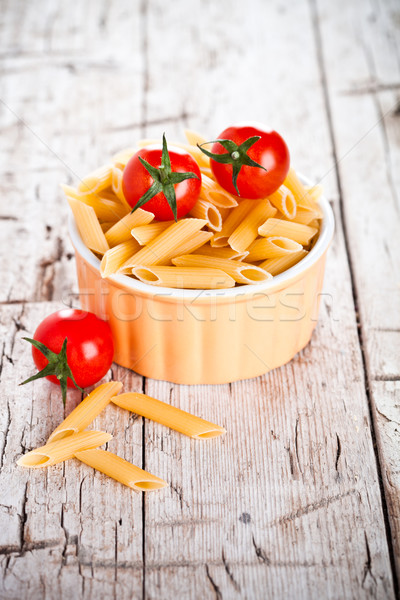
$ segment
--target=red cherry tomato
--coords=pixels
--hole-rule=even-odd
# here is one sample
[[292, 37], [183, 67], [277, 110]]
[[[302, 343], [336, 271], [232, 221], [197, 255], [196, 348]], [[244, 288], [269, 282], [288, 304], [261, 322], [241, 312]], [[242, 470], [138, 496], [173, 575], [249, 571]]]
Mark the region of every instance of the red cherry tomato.
[[[150, 188], [154, 182], [153, 178], [139, 160], [139, 156], [146, 160], [150, 165], [159, 169], [161, 165], [162, 151], [162, 145], [152, 145], [141, 149], [130, 159], [124, 170], [122, 184], [125, 198], [133, 208], [137, 203]], [[199, 197], [201, 186], [201, 173], [198, 165], [191, 155], [179, 148], [171, 146], [168, 152], [170, 159], [172, 172], [183, 173], [192, 171], [198, 178], [190, 178], [174, 185], [177, 207], [177, 218], [184, 217], [194, 206]], [[153, 213], [156, 219], [161, 221], [172, 220], [174, 216], [172, 211], [163, 192], [160, 192], [143, 205], [143, 209]]]
[[[268, 132], [257, 126], [247, 125], [228, 126], [217, 138], [231, 140], [239, 146], [251, 137], [256, 136], [261, 136], [249, 149], [247, 153], [248, 157], [265, 168], [243, 165], [237, 178], [237, 186], [241, 197], [250, 199], [263, 198], [275, 192], [283, 182], [289, 170], [290, 162], [289, 150], [283, 138], [275, 131]], [[233, 174], [233, 164], [223, 164], [211, 159], [211, 168], [219, 184], [231, 194], [238, 195], [232, 180]], [[212, 147], [212, 153], [226, 155], [227, 151], [220, 143], [215, 143]]]
[[[45, 318], [36, 329], [34, 339], [44, 344], [53, 352], [58, 354], [61, 350], [65, 338], [67, 338], [67, 361], [78, 386], [83, 388], [95, 384], [106, 374], [112, 363], [114, 349], [110, 325], [91, 313], [75, 309], [65, 309], [54, 313]], [[41, 351], [32, 346], [33, 359], [38, 369], [42, 370], [49, 362]], [[46, 378], [55, 383], [61, 384], [55, 375], [50, 375]], [[67, 383], [68, 387], [75, 387], [72, 381], [68, 376]]]

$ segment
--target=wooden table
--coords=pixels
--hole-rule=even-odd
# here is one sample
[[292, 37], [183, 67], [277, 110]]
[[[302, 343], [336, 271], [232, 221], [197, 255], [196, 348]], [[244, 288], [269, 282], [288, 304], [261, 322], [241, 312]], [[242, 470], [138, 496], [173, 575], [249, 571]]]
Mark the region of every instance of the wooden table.
[[[0, 401], [0, 529], [1, 599], [227, 599], [394, 598], [400, 574], [399, 432], [400, 414], [400, 234], [399, 225], [400, 91], [399, 7], [395, 0], [224, 1], [35, 1], [8, 1], [1, 9], [1, 284], [2, 375]], [[76, 461], [32, 472], [15, 467], [18, 456], [42, 443], [80, 399], [79, 392], [70, 392], [64, 412], [59, 389], [43, 380], [20, 388], [17, 383], [34, 372], [29, 348], [21, 336], [31, 336], [43, 316], [77, 301], [73, 251], [66, 230], [67, 207], [58, 184], [75, 182], [113, 153], [147, 135], [183, 140], [183, 127], [197, 129], [212, 139], [229, 123], [249, 119], [263, 121], [285, 135], [295, 168], [323, 184], [335, 210], [337, 227], [328, 262], [319, 324], [309, 345], [289, 364], [257, 379], [216, 386], [185, 386], [150, 380], [115, 365], [108, 377], [123, 381], [126, 389], [142, 391], [227, 426], [226, 438], [199, 443], [111, 406], [94, 424], [115, 435], [108, 448], [167, 480], [171, 486], [158, 493], [139, 495]]]

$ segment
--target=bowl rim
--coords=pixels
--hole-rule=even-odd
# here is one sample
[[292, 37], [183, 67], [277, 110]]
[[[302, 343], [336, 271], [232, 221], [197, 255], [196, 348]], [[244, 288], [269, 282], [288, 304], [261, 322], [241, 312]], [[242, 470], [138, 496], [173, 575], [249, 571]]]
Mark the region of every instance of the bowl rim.
[[[151, 285], [129, 277], [125, 275], [111, 275], [104, 279], [135, 292], [140, 292], [156, 296], [166, 296], [178, 299], [197, 299], [201, 297], [230, 298], [256, 293], [276, 291], [277, 287], [284, 287], [315, 264], [322, 256], [328, 248], [332, 240], [335, 226], [333, 211], [326, 196], [322, 194], [319, 200], [323, 213], [322, 224], [318, 240], [308, 254], [298, 263], [286, 271], [261, 284], [249, 284], [232, 288], [211, 290], [195, 289], [177, 289]], [[100, 261], [87, 247], [83, 242], [72, 214], [70, 211], [68, 219], [69, 236], [76, 252], [98, 272], [100, 277]], [[308, 186], [316, 185], [296, 170], [298, 176], [302, 183]]]

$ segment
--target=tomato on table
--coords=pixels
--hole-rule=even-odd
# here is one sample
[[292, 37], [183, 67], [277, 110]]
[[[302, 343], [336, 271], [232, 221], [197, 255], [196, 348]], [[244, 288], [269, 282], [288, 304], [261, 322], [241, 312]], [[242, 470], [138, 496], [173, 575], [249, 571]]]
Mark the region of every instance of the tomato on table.
[[85, 388], [96, 383], [106, 374], [112, 363], [114, 348], [111, 330], [109, 324], [92, 313], [76, 309], [65, 309], [54, 313], [45, 318], [36, 329], [33, 339], [23, 338], [31, 343], [33, 359], [40, 372], [23, 382], [26, 383], [44, 377], [61, 386], [63, 398], [65, 404], [67, 387]]
[[210, 158], [211, 168], [216, 179], [221, 186], [231, 194], [250, 199], [264, 198], [276, 191], [286, 178], [290, 165], [290, 157], [288, 148], [282, 137], [275, 131], [265, 131], [263, 127], [249, 124], [240, 124], [226, 128], [214, 142], [206, 142], [213, 144], [211, 151], [204, 149], [204, 144], [198, 145], [201, 151]]
[[166, 139], [164, 133], [162, 145], [149, 145], [139, 150], [129, 161], [124, 170], [122, 182], [124, 196], [134, 210], [145, 205], [144, 209], [152, 212], [157, 220], [164, 221], [184, 217], [194, 206], [199, 198], [201, 186], [201, 173], [198, 165], [191, 155], [186, 151], [176, 147], [168, 150]]

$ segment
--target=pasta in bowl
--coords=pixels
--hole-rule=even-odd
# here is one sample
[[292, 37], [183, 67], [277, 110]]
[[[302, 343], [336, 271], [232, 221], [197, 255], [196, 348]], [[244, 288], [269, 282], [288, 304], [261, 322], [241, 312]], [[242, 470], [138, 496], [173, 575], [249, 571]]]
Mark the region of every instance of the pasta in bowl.
[[286, 181], [271, 197], [259, 200], [242, 200], [228, 194], [211, 179], [206, 161], [193, 151], [202, 169], [202, 191], [199, 201], [189, 215], [177, 221], [156, 222], [151, 213], [141, 208], [133, 211], [125, 205], [121, 188], [121, 174], [133, 151], [117, 154], [109, 174], [104, 170], [91, 178], [92, 191], [83, 192], [89, 181], [83, 179], [80, 190], [64, 187], [73, 215], [69, 219], [70, 236], [75, 249], [81, 306], [109, 321], [113, 334], [115, 349], [115, 362], [148, 377], [186, 384], [230, 382], [260, 375], [287, 362], [308, 343], [316, 324], [326, 256], [334, 231], [333, 213], [327, 200], [320, 193], [320, 189], [291, 170]]

